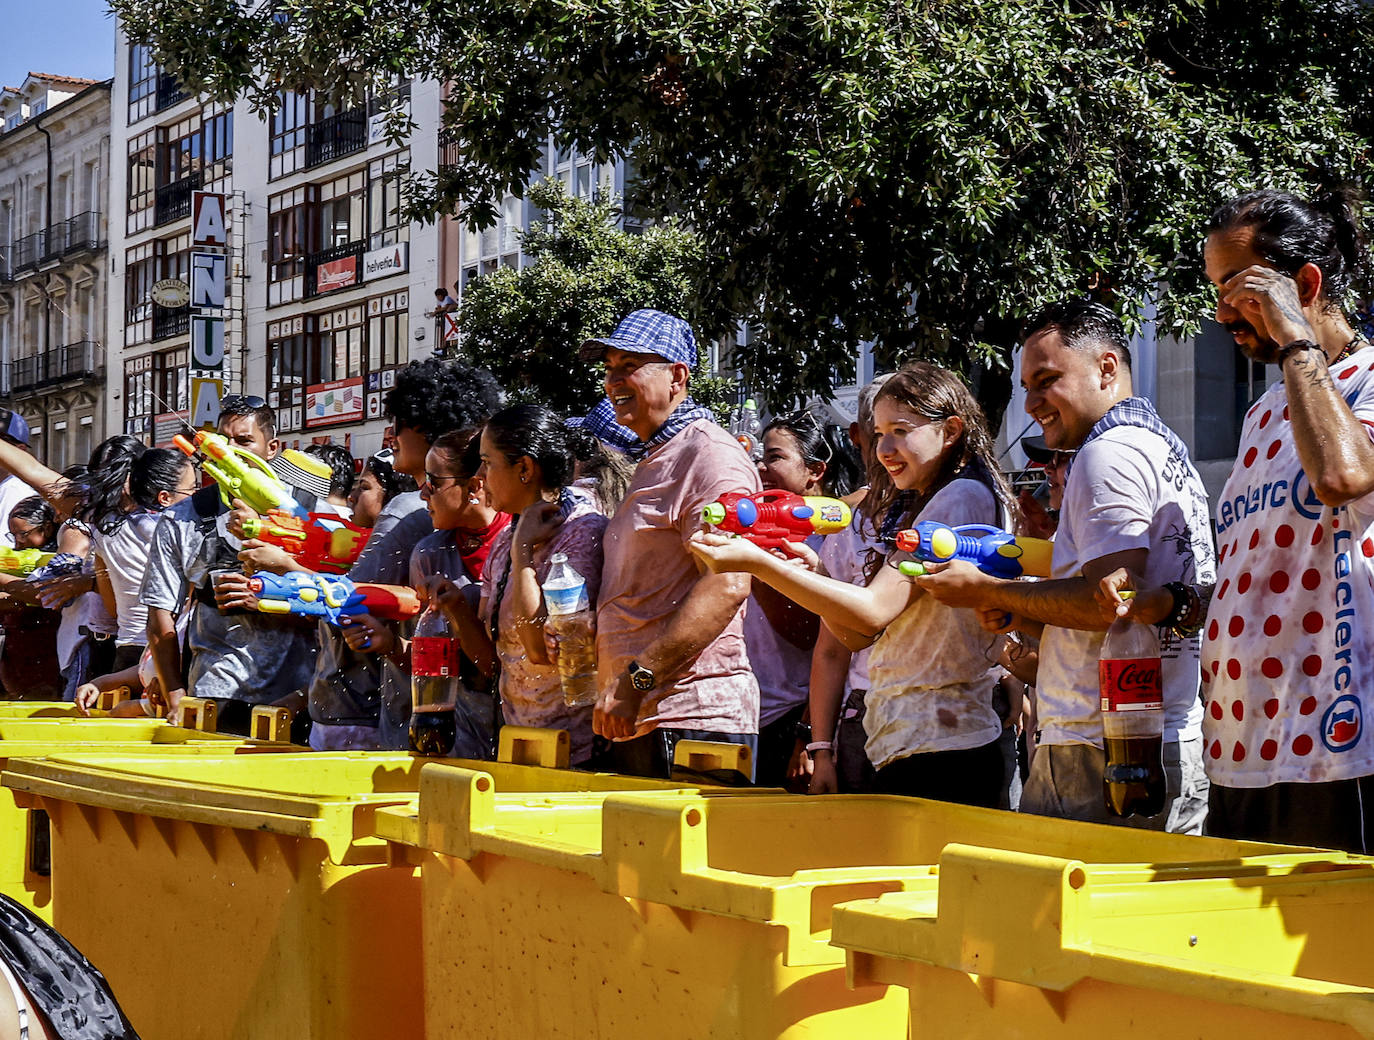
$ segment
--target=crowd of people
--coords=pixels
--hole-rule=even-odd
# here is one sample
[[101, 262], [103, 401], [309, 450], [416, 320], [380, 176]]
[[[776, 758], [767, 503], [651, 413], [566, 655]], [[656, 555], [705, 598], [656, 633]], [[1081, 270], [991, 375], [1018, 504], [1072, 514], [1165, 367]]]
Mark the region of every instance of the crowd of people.
[[[1039, 309], [1024, 325], [1019, 372], [1039, 434], [1025, 445], [1050, 482], [1048, 505], [1013, 497], [980, 406], [959, 376], [931, 362], [912, 362], [862, 388], [857, 419], [846, 431], [807, 411], [771, 420], [756, 460], [689, 393], [697, 346], [685, 320], [653, 310], [636, 311], [568, 361], [599, 367], [606, 398], [584, 417], [564, 418], [537, 404], [509, 404], [489, 372], [433, 358], [403, 368], [384, 400], [393, 446], [357, 462], [340, 446], [284, 450], [264, 400], [232, 395], [221, 402], [218, 433], [263, 460], [308, 510], [331, 511], [372, 532], [349, 579], [410, 587], [448, 619], [462, 652], [455, 756], [491, 758], [501, 724], [568, 730], [574, 766], [669, 778], [677, 744], [685, 738], [746, 746], [754, 783], [800, 790], [908, 795], [1089, 821], [1364, 850], [1374, 807], [1362, 797], [1374, 760], [1361, 720], [1374, 633], [1374, 349], [1350, 326], [1341, 305], [1366, 259], [1349, 200], [1257, 191], [1227, 203], [1206, 229], [1204, 264], [1218, 294], [1216, 316], [1246, 354], [1283, 375], [1248, 412], [1234, 471], [1214, 512], [1184, 443], [1133, 388], [1131, 351], [1121, 321], [1104, 304], [1071, 298]], [[0, 413], [0, 498], [9, 544], [59, 553], [34, 575], [0, 575], [7, 649], [0, 657], [0, 679], [11, 696], [61, 696], [89, 707], [104, 690], [133, 690], [120, 714], [176, 713], [187, 693], [216, 700], [222, 728], [244, 729], [254, 704], [291, 706], [297, 739], [318, 750], [405, 747], [411, 706], [410, 623], [359, 614], [335, 623], [256, 610], [251, 574], [305, 569], [280, 547], [248, 537], [252, 510], [198, 478], [187, 456], [121, 436], [101, 443], [86, 466], [55, 474], [29, 455], [23, 419]], [[1154, 818], [1115, 819], [1106, 808], [1098, 667], [1105, 629], [1124, 615], [1161, 633], [1167, 809]], [[998, 578], [960, 561], [910, 573], [895, 566], [894, 536], [923, 520], [988, 525], [1054, 539], [1052, 576], [1042, 580]], [[766, 489], [843, 499], [854, 508], [848, 529], [770, 550], [703, 524], [703, 508], [725, 495]], [[557, 556], [583, 576], [596, 623], [596, 701], [576, 708], [565, 701], [542, 589]]]

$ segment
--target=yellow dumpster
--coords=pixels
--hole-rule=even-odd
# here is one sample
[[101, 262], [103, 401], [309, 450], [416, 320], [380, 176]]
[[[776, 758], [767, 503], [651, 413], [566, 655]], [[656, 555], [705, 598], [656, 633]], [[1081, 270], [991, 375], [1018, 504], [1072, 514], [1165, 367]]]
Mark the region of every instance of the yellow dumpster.
[[914, 1037], [988, 1038], [1053, 1037], [1057, 1040], [1154, 1040], [1179, 1037], [1297, 1037], [1326, 1040], [1374, 1037], [1374, 962], [1367, 937], [1374, 928], [1374, 865], [1342, 854], [1293, 854], [1251, 861], [1215, 875], [1154, 865], [1112, 866], [1072, 859], [951, 844], [940, 859], [939, 874], [919, 890], [850, 903], [835, 910], [833, 942], [846, 950], [855, 986], [889, 983], [909, 994]]
[[[52, 815], [53, 922], [105, 975], [143, 1040], [417, 1038], [424, 1036], [418, 870], [412, 851], [377, 838], [379, 816], [389, 806], [394, 829], [413, 834], [419, 772], [470, 771], [447, 763], [380, 751], [244, 756], [75, 756], [9, 763], [3, 783]], [[667, 784], [577, 771], [483, 763], [488, 783], [525, 793], [606, 789], [666, 790]], [[460, 991], [449, 998], [460, 1005], [468, 998]]]
[[[844, 953], [830, 944], [832, 908], [838, 903], [929, 887], [945, 845], [958, 839], [1011, 848], [1044, 847], [1098, 862], [1204, 863], [1211, 874], [1260, 869], [1258, 857], [1304, 855], [1292, 849], [1088, 825], [910, 799], [856, 796], [819, 799], [760, 794], [646, 792], [545, 796], [506, 791], [482, 770], [450, 769], [423, 773], [413, 840], [422, 848], [427, 1036], [476, 1040], [528, 1038], [800, 1038], [907, 1037], [908, 994], [880, 979], [847, 986]], [[393, 810], [382, 811], [377, 825], [397, 840], [407, 840]], [[990, 904], [1014, 913], [1020, 893], [1011, 888], [990, 897]], [[954, 1031], [921, 1035], [959, 1037]]]
[[85, 718], [73, 703], [62, 701], [0, 701], [0, 718]]

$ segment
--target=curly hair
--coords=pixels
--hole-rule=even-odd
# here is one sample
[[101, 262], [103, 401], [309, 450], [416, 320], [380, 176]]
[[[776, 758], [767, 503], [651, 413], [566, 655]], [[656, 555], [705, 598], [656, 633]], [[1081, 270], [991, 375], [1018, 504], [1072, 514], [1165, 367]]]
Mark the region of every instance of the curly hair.
[[502, 389], [488, 370], [433, 357], [422, 361], [413, 362], [397, 373], [395, 385], [385, 396], [383, 404], [385, 417], [394, 423], [397, 430], [412, 429], [422, 434], [431, 446], [442, 433], [482, 425], [502, 404]]
[[306, 447], [303, 451], [324, 461], [331, 468], [330, 493], [348, 497], [356, 478], [356, 474], [353, 456], [346, 447], [331, 442], [326, 444], [313, 444]]

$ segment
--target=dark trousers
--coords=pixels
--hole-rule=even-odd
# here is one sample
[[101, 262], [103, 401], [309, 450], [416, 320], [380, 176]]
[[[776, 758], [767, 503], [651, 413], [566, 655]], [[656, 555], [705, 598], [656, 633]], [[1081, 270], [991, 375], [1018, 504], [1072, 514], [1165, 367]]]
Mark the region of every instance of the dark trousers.
[[756, 734], [725, 733], [679, 729], [658, 728], [650, 733], [630, 740], [613, 742], [606, 756], [606, 762], [611, 771], [627, 775], [689, 783], [693, 781], [736, 786], [753, 781], [753, 775], [742, 778], [732, 770], [719, 773], [714, 771], [694, 776], [690, 770], [673, 768], [674, 750], [680, 741], [686, 739], [743, 745], [749, 747], [751, 764], [757, 757], [758, 738]]
[[879, 793], [927, 798], [961, 804], [998, 808], [1002, 799], [1005, 781], [1004, 757], [998, 739], [985, 745], [972, 749], [918, 753], [897, 760], [877, 769], [874, 790]]
[[805, 713], [807, 705], [803, 702], [790, 709], [777, 719], [761, 727], [758, 737], [758, 751], [755, 773], [755, 784], [765, 787], [785, 787], [788, 783], [788, 768], [797, 743], [797, 726]]
[[1281, 783], [1262, 788], [1227, 788], [1213, 782], [1210, 788], [1205, 834], [1219, 837], [1335, 849], [1364, 854], [1374, 848], [1374, 775], [1344, 780], [1318, 783]]

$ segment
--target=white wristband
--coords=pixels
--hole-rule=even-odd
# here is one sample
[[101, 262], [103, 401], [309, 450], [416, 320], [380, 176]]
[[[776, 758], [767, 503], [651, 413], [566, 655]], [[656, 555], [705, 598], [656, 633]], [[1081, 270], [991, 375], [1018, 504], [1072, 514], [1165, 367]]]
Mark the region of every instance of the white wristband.
[[807, 744], [805, 748], [807, 753], [813, 753], [817, 751], [824, 750], [833, 752], [834, 748], [833, 741], [814, 741]]

